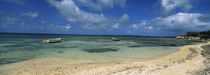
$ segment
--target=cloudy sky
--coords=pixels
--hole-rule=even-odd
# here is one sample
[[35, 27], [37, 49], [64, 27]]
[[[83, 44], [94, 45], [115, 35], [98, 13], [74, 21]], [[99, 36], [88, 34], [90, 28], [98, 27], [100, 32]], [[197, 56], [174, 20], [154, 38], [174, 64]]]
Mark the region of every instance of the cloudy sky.
[[193, 31], [201, 31], [210, 30], [210, 0], [0, 0], [0, 32], [5, 32], [28, 33], [41, 33], [64, 34], [88, 34], [111, 35], [133, 35], [156, 36], [170, 36], [181, 35], [186, 32]]

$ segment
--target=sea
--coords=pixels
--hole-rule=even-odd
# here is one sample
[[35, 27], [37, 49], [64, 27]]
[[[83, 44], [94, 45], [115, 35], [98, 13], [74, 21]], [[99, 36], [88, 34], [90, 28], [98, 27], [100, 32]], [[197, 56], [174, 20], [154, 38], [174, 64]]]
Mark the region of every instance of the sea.
[[[95, 61], [100, 60], [107, 60], [105, 61], [114, 60], [150, 60], [162, 57], [169, 54], [176, 52], [183, 46], [193, 44], [200, 43], [196, 41], [180, 40], [176, 40], [175, 37], [160, 37], [142, 36], [138, 36], [116, 35], [75, 35], [53, 34], [19, 34], [5, 33], [1, 33], [0, 36], [0, 65], [3, 65], [16, 63], [29, 60], [43, 58], [63, 58], [71, 60], [72, 59]], [[62, 38], [62, 41], [59, 43], [44, 43], [41, 41], [49, 39], [53, 39], [54, 38]], [[121, 41], [113, 41], [112, 38], [116, 38], [120, 40]]]

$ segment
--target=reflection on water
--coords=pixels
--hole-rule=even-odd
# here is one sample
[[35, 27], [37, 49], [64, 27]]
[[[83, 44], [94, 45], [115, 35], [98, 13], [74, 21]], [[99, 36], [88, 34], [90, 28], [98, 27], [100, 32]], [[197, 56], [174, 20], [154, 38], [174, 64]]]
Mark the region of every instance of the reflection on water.
[[[177, 51], [179, 47], [174, 47], [177, 46], [186, 45], [196, 43], [196, 42], [180, 40], [176, 40], [173, 38], [169, 38], [147, 37], [125, 36], [98, 36], [76, 35], [54, 35], [22, 34], [0, 34], [0, 64], [5, 64], [32, 59], [36, 58], [49, 57], [60, 57], [64, 58], [85, 59], [109, 59], [110, 57], [113, 59], [127, 59], [138, 58], [138, 59], [154, 57], [166, 54]], [[56, 37], [60, 37], [63, 39], [61, 43], [56, 43], [52, 44], [42, 43], [42, 39], [43, 40], [51, 38], [58, 38]], [[119, 38], [121, 41], [116, 42], [111, 40], [112, 37]]]

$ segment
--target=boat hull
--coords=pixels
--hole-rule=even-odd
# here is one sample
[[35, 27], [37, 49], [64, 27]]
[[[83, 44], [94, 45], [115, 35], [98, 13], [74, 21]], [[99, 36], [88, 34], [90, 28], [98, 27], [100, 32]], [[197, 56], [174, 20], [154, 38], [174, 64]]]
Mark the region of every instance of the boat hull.
[[61, 39], [59, 38], [57, 38], [55, 39], [43, 40], [44, 43], [60, 43], [61, 41]]

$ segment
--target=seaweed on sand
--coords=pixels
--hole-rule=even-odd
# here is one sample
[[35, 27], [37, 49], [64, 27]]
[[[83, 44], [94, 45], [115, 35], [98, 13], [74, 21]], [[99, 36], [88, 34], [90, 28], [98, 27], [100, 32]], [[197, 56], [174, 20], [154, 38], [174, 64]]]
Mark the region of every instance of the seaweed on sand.
[[186, 60], [192, 60], [192, 58], [196, 57], [198, 54], [199, 53], [195, 50], [197, 49], [191, 48], [188, 49], [192, 52], [188, 55], [187, 56], [187, 57], [183, 59], [178, 59], [180, 60], [173, 61], [173, 63], [180, 63], [178, 64], [186, 62]]
[[186, 59], [186, 60], [190, 60], [198, 55], [198, 52], [193, 48], [188, 49], [192, 52], [192, 53], [187, 56]]

